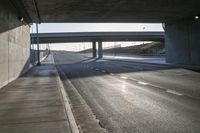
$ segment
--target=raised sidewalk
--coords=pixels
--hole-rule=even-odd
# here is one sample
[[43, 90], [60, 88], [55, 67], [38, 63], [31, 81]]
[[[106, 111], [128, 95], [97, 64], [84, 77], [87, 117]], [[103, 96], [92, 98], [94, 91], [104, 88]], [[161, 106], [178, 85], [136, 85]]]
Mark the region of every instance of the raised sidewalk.
[[39, 66], [33, 67], [30, 71], [16, 80], [4, 87], [0, 89], [0, 133], [71, 133], [72, 131], [68, 117], [63, 98], [61, 92], [59, 88], [60, 87], [60, 83], [55, 65], [54, 64], [52, 54]]

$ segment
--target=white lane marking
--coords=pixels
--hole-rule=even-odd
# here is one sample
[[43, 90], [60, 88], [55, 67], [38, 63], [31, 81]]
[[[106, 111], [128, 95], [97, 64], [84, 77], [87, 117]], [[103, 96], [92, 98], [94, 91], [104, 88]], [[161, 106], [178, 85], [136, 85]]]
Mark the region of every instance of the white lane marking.
[[166, 92], [180, 96], [184, 95], [183, 94], [172, 90], [166, 90]]
[[100, 69], [95, 69], [97, 71]]
[[112, 73], [110, 73], [110, 75], [115, 75]]
[[103, 70], [101, 72], [105, 73], [107, 71]]
[[128, 78], [124, 76], [120, 76], [120, 78], [124, 79], [128, 79]]
[[148, 85], [148, 83], [140, 81], [139, 81], [136, 83], [143, 85]]

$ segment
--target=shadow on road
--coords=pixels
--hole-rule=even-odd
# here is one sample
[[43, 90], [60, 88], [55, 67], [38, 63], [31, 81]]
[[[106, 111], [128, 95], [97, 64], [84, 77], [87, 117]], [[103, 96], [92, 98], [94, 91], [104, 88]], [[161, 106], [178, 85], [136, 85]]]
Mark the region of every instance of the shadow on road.
[[58, 52], [54, 55], [55, 61], [66, 73], [70, 79], [75, 78], [79, 78], [95, 76], [100, 76], [105, 75], [109, 73], [117, 74], [126, 73], [143, 72], [154, 71], [163, 70], [174, 69], [178, 69], [178, 67], [166, 65], [156, 64], [144, 63], [121, 61], [104, 60], [97, 58], [86, 58], [86, 60], [83, 56], [82, 58], [78, 55], [70, 53], [66, 54], [67, 53], [60, 53]]

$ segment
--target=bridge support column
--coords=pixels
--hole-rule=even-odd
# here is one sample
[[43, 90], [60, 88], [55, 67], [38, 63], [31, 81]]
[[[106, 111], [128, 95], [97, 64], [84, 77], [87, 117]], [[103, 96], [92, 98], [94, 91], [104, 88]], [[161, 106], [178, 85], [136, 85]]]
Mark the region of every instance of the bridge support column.
[[93, 41], [92, 44], [92, 53], [94, 58], [97, 56], [96, 51], [96, 41]]
[[103, 56], [103, 50], [102, 45], [102, 41], [98, 41], [98, 58], [102, 58]]
[[200, 21], [198, 20], [191, 20], [189, 21], [181, 21], [171, 22], [166, 23], [165, 28], [165, 36], [166, 54], [166, 58], [167, 62], [184, 65], [192, 65], [190, 66], [198, 65], [199, 67], [200, 63]]

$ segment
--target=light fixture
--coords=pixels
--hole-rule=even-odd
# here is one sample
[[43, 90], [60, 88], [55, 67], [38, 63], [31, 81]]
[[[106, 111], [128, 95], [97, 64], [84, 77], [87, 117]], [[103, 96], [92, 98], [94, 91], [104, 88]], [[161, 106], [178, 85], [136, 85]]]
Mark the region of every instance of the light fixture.
[[22, 22], [24, 21], [24, 18], [23, 17], [19, 17], [19, 21]]
[[198, 15], [194, 17], [196, 21], [197, 20], [199, 19], [199, 16]]

